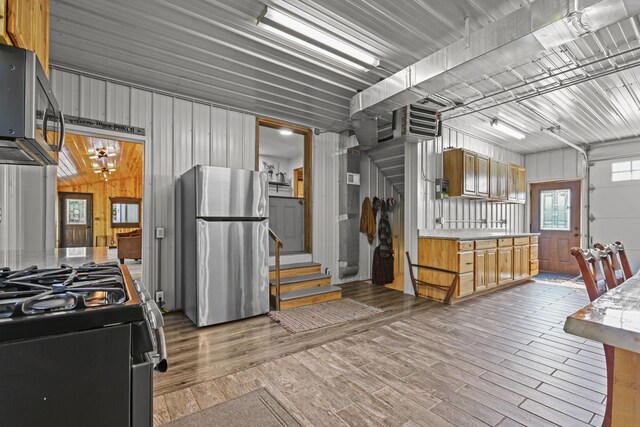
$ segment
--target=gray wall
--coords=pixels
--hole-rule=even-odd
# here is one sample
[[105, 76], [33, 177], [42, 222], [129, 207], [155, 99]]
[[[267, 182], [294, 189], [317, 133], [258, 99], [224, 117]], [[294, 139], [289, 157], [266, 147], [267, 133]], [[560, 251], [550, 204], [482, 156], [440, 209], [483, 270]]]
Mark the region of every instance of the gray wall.
[[[145, 147], [144, 214], [143, 222], [146, 232], [143, 240], [143, 276], [147, 286], [153, 291], [161, 287], [165, 292], [165, 300], [169, 308], [180, 307], [181, 298], [177, 275], [179, 268], [175, 261], [180, 249], [176, 221], [176, 184], [179, 176], [194, 165], [199, 164], [253, 169], [255, 161], [255, 117], [250, 115], [183, 98], [158, 93], [128, 85], [110, 82], [100, 79], [53, 69], [51, 75], [53, 89], [61, 104], [65, 114], [108, 121], [145, 128], [149, 139]], [[165, 238], [161, 241], [154, 240], [152, 230], [157, 226], [165, 227]]]
[[56, 178], [56, 167], [44, 167], [0, 165], [0, 250], [14, 250], [39, 251], [55, 248], [55, 216], [56, 202], [55, 198]]

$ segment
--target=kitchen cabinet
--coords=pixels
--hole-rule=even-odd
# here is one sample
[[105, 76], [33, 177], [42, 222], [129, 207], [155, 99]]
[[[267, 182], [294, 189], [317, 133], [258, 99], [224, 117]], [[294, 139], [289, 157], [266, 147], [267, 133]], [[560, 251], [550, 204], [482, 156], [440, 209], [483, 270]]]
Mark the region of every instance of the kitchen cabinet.
[[508, 164], [492, 158], [464, 149], [450, 149], [443, 152], [443, 178], [448, 180], [448, 197], [462, 197], [478, 199], [484, 199], [496, 202], [524, 203], [526, 198], [526, 172], [524, 167], [514, 164]]
[[527, 190], [526, 181], [526, 169], [520, 165], [517, 169], [516, 180], [516, 185], [517, 201], [520, 203], [524, 203], [526, 200], [526, 188]]
[[513, 256], [514, 252], [512, 247], [508, 247], [504, 248], [499, 248], [497, 254], [498, 276], [498, 285], [501, 285], [507, 282], [514, 280], [513, 261]]
[[517, 184], [518, 180], [518, 166], [514, 164], [508, 164], [507, 191], [507, 200], [510, 202], [517, 202], [518, 200]]
[[489, 159], [486, 157], [464, 149], [450, 149], [443, 152], [444, 170], [443, 177], [448, 180], [450, 197], [488, 197], [489, 189]]
[[486, 275], [487, 259], [487, 250], [475, 251], [475, 291], [483, 290], [487, 288], [487, 279]]
[[488, 198], [489, 194], [489, 183], [490, 179], [489, 174], [490, 162], [489, 158], [481, 155], [476, 155], [476, 194], [480, 197]]
[[[418, 264], [424, 266], [438, 269], [439, 270], [418, 269], [418, 278], [425, 282], [448, 286], [454, 283], [457, 287], [452, 303], [459, 298], [473, 297], [500, 287], [521, 283], [537, 273], [537, 246], [538, 236], [505, 237], [460, 241], [454, 238], [418, 237]], [[437, 289], [418, 285], [418, 296], [439, 300], [444, 300], [446, 292]]]
[[486, 288], [490, 289], [496, 287], [498, 283], [497, 268], [497, 249], [489, 249], [486, 251], [485, 276]]
[[0, 0], [0, 43], [12, 45], [36, 52], [36, 54], [44, 70], [48, 75], [49, 59], [49, 0]]

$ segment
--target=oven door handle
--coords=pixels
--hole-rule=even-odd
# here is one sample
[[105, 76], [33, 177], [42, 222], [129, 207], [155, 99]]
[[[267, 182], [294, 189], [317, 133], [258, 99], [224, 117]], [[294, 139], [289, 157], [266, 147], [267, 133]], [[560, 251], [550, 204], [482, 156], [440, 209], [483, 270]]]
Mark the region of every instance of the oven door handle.
[[159, 372], [166, 372], [168, 368], [167, 354], [165, 337], [163, 327], [159, 327], [154, 330], [156, 336], [157, 354], [157, 359], [155, 365], [155, 369]]

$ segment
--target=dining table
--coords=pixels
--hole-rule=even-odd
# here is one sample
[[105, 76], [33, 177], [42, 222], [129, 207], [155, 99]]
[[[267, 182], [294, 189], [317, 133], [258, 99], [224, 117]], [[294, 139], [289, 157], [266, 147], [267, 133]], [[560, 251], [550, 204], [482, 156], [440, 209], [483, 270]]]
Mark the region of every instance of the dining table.
[[586, 306], [566, 318], [564, 329], [567, 333], [605, 344], [613, 348], [613, 359], [607, 361], [607, 370], [613, 372], [613, 383], [606, 399], [611, 399], [612, 407], [611, 426], [640, 426], [640, 272], [602, 295]]

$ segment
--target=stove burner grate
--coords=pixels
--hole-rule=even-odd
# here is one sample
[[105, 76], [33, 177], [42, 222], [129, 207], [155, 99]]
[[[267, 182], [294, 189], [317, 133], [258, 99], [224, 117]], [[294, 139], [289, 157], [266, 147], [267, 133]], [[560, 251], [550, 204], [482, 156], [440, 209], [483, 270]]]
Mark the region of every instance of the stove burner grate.
[[15, 317], [58, 311], [74, 310], [123, 304], [128, 300], [123, 277], [117, 263], [91, 263], [75, 268], [65, 265], [55, 269], [39, 269], [35, 266], [17, 271], [13, 271], [7, 268], [0, 269], [0, 318]]

